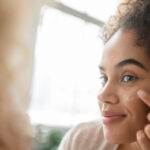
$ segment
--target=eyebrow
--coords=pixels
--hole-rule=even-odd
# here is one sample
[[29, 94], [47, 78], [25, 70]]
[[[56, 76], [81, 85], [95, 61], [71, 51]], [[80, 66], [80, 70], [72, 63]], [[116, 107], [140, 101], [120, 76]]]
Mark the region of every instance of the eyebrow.
[[117, 69], [119, 66], [119, 68], [129, 64], [133, 64], [145, 70], [147, 70], [145, 66], [140, 62], [134, 59], [126, 59], [120, 62], [116, 65]]
[[[133, 64], [145, 70], [148, 70], [142, 63], [134, 59], [126, 59], [122, 61], [115, 65], [116, 68], [119, 68], [129, 64]], [[106, 69], [104, 67], [99, 65], [98, 68], [101, 70], [99, 71], [103, 71]]]

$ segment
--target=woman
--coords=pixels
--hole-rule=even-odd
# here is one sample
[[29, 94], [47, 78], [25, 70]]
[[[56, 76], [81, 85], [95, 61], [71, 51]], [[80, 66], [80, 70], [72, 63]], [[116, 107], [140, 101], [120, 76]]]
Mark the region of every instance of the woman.
[[101, 91], [98, 96], [98, 100], [101, 113], [102, 117], [102, 122], [100, 123], [97, 121], [88, 123], [84, 123], [79, 125], [72, 129], [68, 133], [63, 140], [58, 150], [150, 150], [150, 0], [126, 0], [119, 5], [117, 14], [110, 18], [104, 29], [104, 34], [103, 38], [104, 42], [104, 49], [101, 61], [99, 66], [100, 72], [100, 76], [102, 87]]

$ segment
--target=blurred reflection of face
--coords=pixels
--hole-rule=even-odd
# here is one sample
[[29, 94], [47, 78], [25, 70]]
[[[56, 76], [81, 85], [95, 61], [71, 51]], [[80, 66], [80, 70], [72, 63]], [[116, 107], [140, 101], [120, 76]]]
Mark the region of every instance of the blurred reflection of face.
[[150, 109], [141, 101], [137, 95], [137, 91], [140, 89], [146, 90], [146, 91], [150, 92], [150, 58], [146, 55], [146, 51], [144, 47], [139, 47], [135, 45], [136, 36], [134, 32], [130, 30], [123, 31], [119, 30], [110, 39], [105, 46], [103, 54], [102, 59], [99, 66], [101, 74], [100, 76], [102, 84], [102, 88], [98, 96], [99, 104], [102, 115], [102, 123], [103, 127], [104, 135], [107, 140], [112, 143], [117, 143], [119, 144], [132, 142], [136, 140], [136, 134], [137, 130], [143, 129], [147, 121], [146, 116]]

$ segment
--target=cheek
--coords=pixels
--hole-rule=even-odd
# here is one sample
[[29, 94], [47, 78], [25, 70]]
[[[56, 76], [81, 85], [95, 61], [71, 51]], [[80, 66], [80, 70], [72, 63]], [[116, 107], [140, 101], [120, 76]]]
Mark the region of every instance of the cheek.
[[139, 98], [138, 97], [136, 93], [137, 92], [126, 92], [128, 93], [124, 94], [122, 99], [124, 103], [129, 104], [135, 103]]
[[120, 99], [122, 99], [125, 103], [129, 104], [127, 103], [131, 104], [134, 103], [134, 106], [138, 101], [142, 102], [139, 98], [137, 94], [137, 91], [141, 89], [150, 89], [150, 88], [143, 88], [145, 84], [140, 84], [142, 83], [138, 84], [138, 86], [135, 86], [130, 88], [124, 89], [120, 89], [119, 93], [120, 97]]
[[129, 105], [133, 103], [134, 105], [138, 99], [139, 101], [139, 98], [137, 94], [138, 88], [132, 88], [128, 89], [124, 89], [119, 91], [120, 95], [120, 102], [121, 102], [128, 106], [128, 105], [131, 106]]
[[139, 116], [141, 119], [146, 117], [147, 114], [150, 110], [148, 106], [139, 98], [137, 94], [137, 90], [136, 89], [132, 89], [134, 90], [131, 90], [122, 95], [122, 102], [121, 102], [124, 108], [125, 108], [125, 112], [126, 110], [128, 114], [129, 113], [132, 118], [136, 118], [136, 120]]

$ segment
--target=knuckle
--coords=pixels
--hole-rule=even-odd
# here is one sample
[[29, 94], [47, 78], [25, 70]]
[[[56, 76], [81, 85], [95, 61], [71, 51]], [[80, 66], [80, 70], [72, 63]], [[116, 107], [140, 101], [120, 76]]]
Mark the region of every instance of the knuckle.
[[149, 124], [145, 126], [144, 130], [147, 136], [150, 137], [150, 124]]
[[146, 137], [144, 133], [141, 131], [140, 130], [137, 134], [137, 140], [142, 143], [146, 141]]
[[150, 122], [150, 113], [147, 114], [147, 118]]

